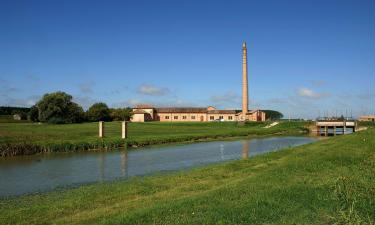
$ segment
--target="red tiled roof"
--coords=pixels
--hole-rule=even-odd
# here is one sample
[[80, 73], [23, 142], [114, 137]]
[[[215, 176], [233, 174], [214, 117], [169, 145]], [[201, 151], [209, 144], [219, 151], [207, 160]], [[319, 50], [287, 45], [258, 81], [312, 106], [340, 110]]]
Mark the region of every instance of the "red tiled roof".
[[210, 110], [206, 113], [209, 114], [236, 114], [236, 110]]
[[145, 104], [141, 104], [137, 105], [133, 108], [138, 109], [151, 109], [155, 108], [151, 105]]
[[145, 114], [146, 112], [145, 111], [140, 109], [137, 109], [132, 111], [134, 112], [132, 113], [137, 114]]
[[172, 108], [156, 108], [156, 112], [159, 113], [206, 113], [207, 111], [207, 109], [206, 108], [190, 107], [174, 107]]

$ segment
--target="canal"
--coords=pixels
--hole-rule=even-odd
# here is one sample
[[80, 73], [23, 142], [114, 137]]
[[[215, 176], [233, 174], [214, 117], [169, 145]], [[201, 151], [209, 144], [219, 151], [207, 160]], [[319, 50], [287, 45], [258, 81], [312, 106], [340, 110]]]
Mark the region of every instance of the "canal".
[[284, 148], [306, 144], [318, 140], [310, 137], [272, 137], [270, 138], [257, 138], [245, 140], [223, 141], [219, 141], [179, 145], [148, 148], [143, 148], [128, 151], [124, 150], [104, 152], [57, 153], [28, 156], [22, 156], [0, 159], [0, 197], [4, 197], [39, 192], [49, 191], [58, 188], [71, 187], [89, 183], [109, 181], [137, 176], [142, 176], [160, 172], [175, 171], [226, 161], [252, 157], [257, 155], [279, 150]]

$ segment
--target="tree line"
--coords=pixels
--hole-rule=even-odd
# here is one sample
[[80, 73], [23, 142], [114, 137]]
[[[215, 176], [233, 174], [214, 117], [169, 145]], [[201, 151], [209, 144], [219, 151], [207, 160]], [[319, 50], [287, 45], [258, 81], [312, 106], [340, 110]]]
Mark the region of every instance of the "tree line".
[[20, 115], [21, 119], [25, 120], [26, 119], [27, 119], [28, 114], [30, 110], [30, 108], [24, 107], [18, 107], [4, 106], [0, 106], [0, 115], [12, 115], [16, 114]]
[[[67, 93], [58, 91], [60, 92], [49, 93], [45, 94], [35, 105], [30, 108], [20, 107], [0, 107], [0, 115], [8, 115], [19, 114], [22, 119], [27, 119], [36, 122], [42, 122], [56, 124], [78, 123], [90, 121], [92, 122], [101, 121], [120, 121], [129, 120], [132, 116], [132, 109], [128, 107], [126, 108], [109, 108], [106, 103], [100, 102], [95, 103], [85, 112], [80, 105], [72, 101], [73, 97]], [[278, 120], [282, 118], [283, 114], [277, 111], [271, 110], [263, 110], [266, 114], [266, 120]]]
[[132, 113], [132, 109], [128, 107], [129, 108], [109, 108], [106, 103], [101, 102], [95, 103], [86, 111], [78, 104], [72, 101], [73, 97], [65, 92], [46, 93], [35, 105], [31, 107], [28, 113], [28, 119], [34, 122], [42, 122], [54, 124], [60, 124], [79, 123], [89, 121], [93, 122], [97, 121], [130, 120]]

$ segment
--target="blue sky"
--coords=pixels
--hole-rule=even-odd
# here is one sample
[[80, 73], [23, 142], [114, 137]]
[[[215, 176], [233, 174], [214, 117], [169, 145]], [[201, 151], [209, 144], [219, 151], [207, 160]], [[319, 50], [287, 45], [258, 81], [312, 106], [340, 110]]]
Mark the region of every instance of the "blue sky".
[[86, 108], [94, 102], [103, 101], [113, 107], [130, 106], [139, 103], [149, 103], [158, 106], [203, 106], [212, 105], [221, 108], [241, 108], [241, 43], [246, 40], [248, 47], [250, 108], [274, 109], [292, 117], [314, 118], [320, 114], [340, 114], [351, 110], [355, 116], [362, 114], [375, 114], [375, 1], [130, 1], [2, 1], [0, 8], [0, 105], [31, 106], [45, 93], [61, 90], [74, 96], [74, 100]]

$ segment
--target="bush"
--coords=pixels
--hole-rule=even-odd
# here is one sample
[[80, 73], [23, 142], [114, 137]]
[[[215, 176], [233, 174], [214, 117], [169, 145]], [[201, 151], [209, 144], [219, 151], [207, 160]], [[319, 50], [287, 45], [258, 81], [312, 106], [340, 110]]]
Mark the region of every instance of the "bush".
[[87, 112], [87, 116], [88, 120], [93, 122], [100, 121], [111, 121], [110, 111], [108, 107], [105, 103], [100, 102], [92, 105]]
[[35, 105], [31, 107], [29, 112], [28, 115], [28, 120], [35, 122], [39, 122], [38, 115], [39, 117], [39, 111], [36, 105]]
[[129, 121], [132, 116], [132, 109], [130, 108], [120, 108], [116, 109], [110, 109], [110, 115], [112, 119], [112, 120], [119, 121]]

